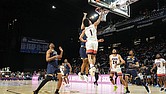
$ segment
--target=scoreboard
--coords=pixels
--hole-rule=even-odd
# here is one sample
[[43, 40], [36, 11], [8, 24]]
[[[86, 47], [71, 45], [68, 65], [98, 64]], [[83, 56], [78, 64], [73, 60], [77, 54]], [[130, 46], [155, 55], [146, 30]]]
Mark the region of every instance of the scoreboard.
[[49, 42], [45, 40], [34, 39], [29, 37], [22, 37], [21, 42], [20, 52], [27, 53], [38, 53], [45, 54], [48, 49]]

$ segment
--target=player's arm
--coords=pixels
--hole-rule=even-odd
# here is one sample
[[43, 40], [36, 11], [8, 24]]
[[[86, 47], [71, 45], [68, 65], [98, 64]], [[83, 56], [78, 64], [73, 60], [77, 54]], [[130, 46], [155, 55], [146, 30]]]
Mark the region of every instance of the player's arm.
[[97, 26], [100, 24], [101, 18], [102, 16], [100, 14], [96, 22], [94, 22], [94, 25], [97, 30]]
[[85, 42], [87, 41], [83, 39], [83, 38], [85, 34], [85, 30], [83, 30], [79, 38], [80, 40], [80, 41]]
[[120, 63], [116, 65], [120, 65], [125, 64], [125, 62], [123, 58], [121, 56], [120, 54], [119, 57]]
[[51, 51], [49, 49], [46, 53], [46, 61], [48, 62], [52, 61], [56, 59], [61, 59], [63, 54], [63, 50], [60, 46], [59, 48], [60, 52], [61, 50], [60, 55], [56, 55], [52, 57], [50, 57], [50, 55]]
[[139, 62], [136, 62], [136, 63], [134, 67], [138, 68], [139, 66]]
[[59, 47], [60, 53], [58, 56], [58, 59], [61, 59], [63, 55], [63, 51], [62, 47]]
[[[94, 25], [97, 30], [97, 27], [100, 23], [102, 16], [102, 14], [99, 14], [99, 16], [96, 22], [94, 22]], [[103, 13], [103, 10], [101, 10], [101, 13]]]
[[64, 66], [64, 63], [62, 63], [62, 66]]
[[82, 31], [85, 27], [83, 23], [84, 19], [86, 19], [87, 13], [83, 13], [84, 15], [82, 20], [81, 29]]
[[72, 72], [72, 68], [70, 64], [71, 63], [67, 63], [70, 69], [70, 74]]
[[111, 70], [112, 68], [112, 63], [111, 54], [109, 57], [110, 67]]
[[152, 73], [153, 71], [157, 66], [158, 65], [154, 64], [151, 70]]
[[134, 68], [139, 68], [139, 63], [137, 58], [135, 58], [135, 62], [137, 62], [131, 66]]
[[55, 60], [57, 58], [57, 54], [56, 56], [50, 57], [50, 53], [51, 53], [49, 49], [46, 53], [46, 61], [49, 62]]

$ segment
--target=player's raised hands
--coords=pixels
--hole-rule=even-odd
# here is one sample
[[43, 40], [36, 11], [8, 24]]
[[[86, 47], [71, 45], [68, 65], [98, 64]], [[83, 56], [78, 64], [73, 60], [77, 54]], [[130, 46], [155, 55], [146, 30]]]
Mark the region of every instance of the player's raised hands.
[[62, 47], [60, 45], [59, 49], [62, 53], [63, 50]]
[[84, 16], [87, 16], [87, 13], [84, 12], [84, 14], [83, 12]]

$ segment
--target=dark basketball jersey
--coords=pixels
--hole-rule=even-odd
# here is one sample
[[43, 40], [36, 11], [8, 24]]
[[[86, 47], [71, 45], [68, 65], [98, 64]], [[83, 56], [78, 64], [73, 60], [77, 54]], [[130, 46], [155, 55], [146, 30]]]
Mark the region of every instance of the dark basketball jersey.
[[137, 64], [135, 63], [139, 61], [138, 60], [135, 56], [132, 58], [130, 58], [130, 56], [127, 56], [125, 60], [126, 60], [126, 68], [128, 69], [132, 69], [132, 64]]
[[70, 70], [70, 68], [67, 63], [64, 63], [64, 68], [65, 66], [66, 70]]
[[[50, 64], [54, 66], [54, 67], [58, 67], [58, 59], [56, 59], [47, 63]], [[54, 50], [52, 50], [52, 54], [51, 52], [50, 57], [52, 57], [58, 55], [56, 51]]]
[[[47, 70], [47, 74], [54, 74], [58, 72], [59, 72], [58, 63], [58, 59], [54, 59], [56, 60], [53, 60], [49, 62], [48, 61]], [[50, 57], [52, 57], [58, 55], [56, 51], [52, 50], [52, 53], [50, 53]]]

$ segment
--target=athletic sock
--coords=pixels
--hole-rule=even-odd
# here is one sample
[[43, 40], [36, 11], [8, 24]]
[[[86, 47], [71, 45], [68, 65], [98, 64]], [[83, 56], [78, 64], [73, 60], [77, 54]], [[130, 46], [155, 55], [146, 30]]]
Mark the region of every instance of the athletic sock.
[[128, 87], [126, 87], [126, 91], [129, 91]]
[[58, 93], [59, 94], [59, 90], [60, 89], [56, 89], [55, 94], [57, 94]]
[[35, 91], [38, 92], [46, 83], [52, 79], [52, 77], [51, 76], [47, 76], [46, 79], [43, 80], [39, 86]]
[[59, 88], [58, 90], [57, 88], [55, 92], [59, 92]]

